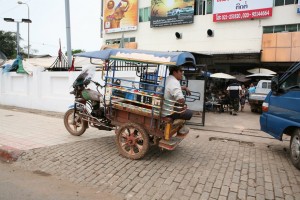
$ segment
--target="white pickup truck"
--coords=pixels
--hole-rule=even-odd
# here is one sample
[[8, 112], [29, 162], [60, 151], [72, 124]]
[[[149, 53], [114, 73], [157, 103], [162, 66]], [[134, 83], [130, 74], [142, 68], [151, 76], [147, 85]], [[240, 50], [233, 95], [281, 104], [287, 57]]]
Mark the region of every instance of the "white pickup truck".
[[262, 105], [267, 95], [271, 90], [271, 80], [260, 80], [257, 85], [255, 91], [255, 93], [250, 93], [249, 96], [249, 102], [251, 109], [252, 112], [257, 112], [261, 113], [262, 111]]

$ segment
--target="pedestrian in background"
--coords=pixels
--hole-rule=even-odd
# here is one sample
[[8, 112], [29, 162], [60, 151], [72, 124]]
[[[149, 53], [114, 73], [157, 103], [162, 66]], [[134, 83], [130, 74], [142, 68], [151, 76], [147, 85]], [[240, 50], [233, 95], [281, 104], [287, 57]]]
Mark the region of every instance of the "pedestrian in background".
[[249, 94], [254, 93], [255, 93], [256, 88], [253, 83], [251, 83], [249, 89], [248, 90]]
[[242, 85], [241, 88], [241, 94], [240, 98], [241, 110], [242, 112], [244, 110], [244, 106], [246, 101], [246, 97], [248, 93], [248, 91], [245, 87], [245, 85]]
[[230, 106], [230, 110], [231, 108], [230, 114], [235, 115], [237, 115], [237, 113], [239, 109], [239, 98], [241, 94], [242, 89], [239, 83], [235, 80], [233, 80], [231, 84], [227, 87], [228, 95], [229, 93]]

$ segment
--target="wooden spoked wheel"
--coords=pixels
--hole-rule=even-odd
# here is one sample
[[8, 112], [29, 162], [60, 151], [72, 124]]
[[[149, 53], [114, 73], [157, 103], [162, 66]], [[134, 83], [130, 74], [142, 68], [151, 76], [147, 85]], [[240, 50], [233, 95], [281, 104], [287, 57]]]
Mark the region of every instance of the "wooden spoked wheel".
[[125, 157], [132, 159], [139, 159], [143, 157], [147, 152], [149, 148], [149, 137], [147, 133], [140, 125], [133, 123], [128, 123], [123, 125], [117, 130], [116, 135], [116, 143], [118, 147], [119, 153]]

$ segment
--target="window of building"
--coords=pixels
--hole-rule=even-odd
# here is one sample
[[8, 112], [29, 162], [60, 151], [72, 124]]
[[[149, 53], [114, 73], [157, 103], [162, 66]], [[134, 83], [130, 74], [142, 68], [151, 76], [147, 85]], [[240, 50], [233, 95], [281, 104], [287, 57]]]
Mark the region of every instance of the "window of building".
[[139, 22], [145, 22], [150, 21], [150, 7], [146, 7], [144, 8], [140, 8], [139, 11]]
[[210, 0], [207, 0], [207, 7], [206, 14], [212, 14], [213, 10], [213, 3], [212, 2], [214, 1]]
[[[122, 39], [123, 38], [117, 38], [115, 39], [108, 39], [104, 42], [108, 45], [115, 44], [120, 44], [120, 43]], [[124, 42], [135, 42], [135, 37], [131, 37], [129, 38], [124, 38]]]
[[294, 4], [295, 4], [295, 0], [285, 0], [285, 5]]
[[205, 15], [206, 13], [206, 1], [202, 1], [202, 12], [201, 10], [202, 15]]
[[194, 9], [195, 9], [194, 14], [197, 15], [201, 15], [212, 14], [213, 12], [213, 0], [195, 0]]
[[297, 4], [298, 2], [298, 0], [274, 0], [274, 5], [276, 6], [280, 6], [292, 4]]
[[286, 31], [291, 32], [297, 32], [297, 24], [294, 24], [290, 25], [286, 25]]
[[267, 27], [263, 27], [263, 33], [273, 33], [274, 32], [273, 28], [275, 27], [272, 26], [265, 26]]
[[194, 9], [194, 15], [202, 15], [202, 4], [203, 0], [195, 0]]
[[285, 31], [285, 25], [277, 25], [279, 26], [274, 26], [274, 33], [281, 32]]
[[271, 26], [267, 26], [263, 27], [263, 33], [270, 33], [285, 32], [283, 31], [290, 32], [296, 32], [300, 31], [300, 24], [289, 24], [287, 25], [283, 25]]
[[280, 6], [284, 5], [284, 0], [275, 0], [275, 6]]

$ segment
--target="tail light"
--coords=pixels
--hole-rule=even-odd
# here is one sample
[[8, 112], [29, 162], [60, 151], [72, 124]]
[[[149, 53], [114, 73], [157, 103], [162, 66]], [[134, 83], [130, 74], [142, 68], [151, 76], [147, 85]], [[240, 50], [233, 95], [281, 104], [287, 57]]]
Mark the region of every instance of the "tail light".
[[269, 107], [269, 103], [263, 102], [262, 106], [262, 110], [263, 112], [267, 112]]

